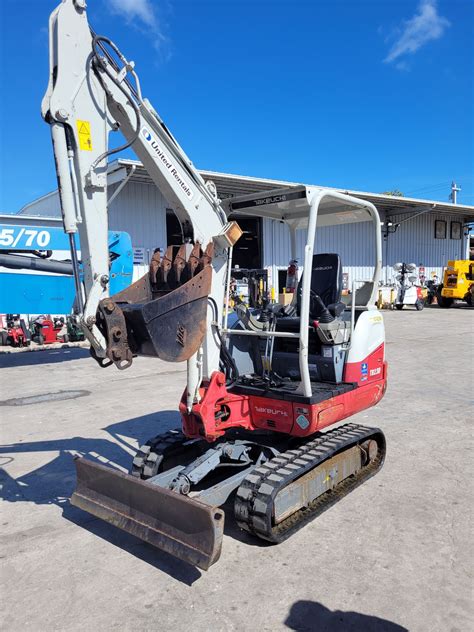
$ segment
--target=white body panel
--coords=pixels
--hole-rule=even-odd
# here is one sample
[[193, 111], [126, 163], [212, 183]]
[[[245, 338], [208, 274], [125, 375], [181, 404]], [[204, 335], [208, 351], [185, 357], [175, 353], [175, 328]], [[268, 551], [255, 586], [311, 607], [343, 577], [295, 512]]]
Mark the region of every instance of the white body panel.
[[403, 304], [406, 305], [415, 305], [418, 299], [417, 290], [416, 286], [411, 286], [407, 288], [406, 287], [403, 300]]
[[385, 332], [383, 318], [379, 311], [375, 309], [371, 309], [360, 314], [357, 320], [352, 336], [351, 344], [346, 361], [350, 363], [362, 362], [385, 341]]

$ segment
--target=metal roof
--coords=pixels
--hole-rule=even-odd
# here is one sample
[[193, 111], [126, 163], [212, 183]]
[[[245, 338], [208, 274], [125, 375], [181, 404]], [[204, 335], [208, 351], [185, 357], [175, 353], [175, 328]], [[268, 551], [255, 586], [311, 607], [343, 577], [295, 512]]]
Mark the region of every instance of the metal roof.
[[[398, 215], [406, 213], [414, 214], [430, 212], [456, 216], [465, 218], [466, 223], [474, 222], [474, 206], [405, 197], [398, 197], [380, 193], [367, 192], [298, 182], [292, 182], [217, 172], [206, 170], [200, 170], [202, 177], [213, 181], [216, 185], [219, 197], [222, 199], [281, 188], [290, 188], [304, 185], [310, 187], [327, 189], [365, 200], [374, 204], [379, 212], [389, 216]], [[128, 159], [118, 159], [109, 164], [108, 171], [109, 177], [124, 167], [135, 166], [135, 171], [131, 179], [132, 181], [155, 185], [140, 161]], [[20, 214], [28, 209], [32, 203], [28, 203], [17, 213]], [[38, 198], [35, 202], [53, 195], [55, 191]]]
[[41, 225], [50, 224], [62, 224], [62, 220], [60, 216], [56, 217], [37, 215], [15, 214], [10, 214], [4, 213], [0, 215], [0, 223], [4, 224], [13, 225], [18, 225], [25, 224], [29, 225], [34, 222]]
[[[392, 196], [386, 194], [360, 191], [299, 182], [293, 182], [237, 175], [205, 170], [199, 170], [203, 178], [212, 180], [216, 185], [218, 194], [221, 199], [275, 189], [296, 187], [301, 185], [332, 190], [368, 201], [375, 205], [378, 211], [383, 211], [387, 216], [404, 213], [411, 213], [432, 212], [465, 217], [467, 222], [474, 222], [474, 206], [413, 198]], [[152, 183], [151, 179], [143, 166], [139, 161], [124, 159], [119, 159], [109, 165], [109, 172], [114, 171], [122, 166], [136, 165], [136, 171], [131, 180]]]

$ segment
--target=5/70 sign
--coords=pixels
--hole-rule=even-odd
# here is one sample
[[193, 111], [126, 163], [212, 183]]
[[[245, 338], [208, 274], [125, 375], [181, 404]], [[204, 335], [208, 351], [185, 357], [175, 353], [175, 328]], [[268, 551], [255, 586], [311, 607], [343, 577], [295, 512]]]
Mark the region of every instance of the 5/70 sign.
[[62, 227], [52, 227], [11, 225], [5, 224], [0, 224], [0, 250], [41, 250], [45, 249], [54, 250], [69, 250], [69, 238], [63, 231]]
[[17, 249], [33, 248], [45, 248], [50, 244], [51, 237], [48, 231], [44, 230], [38, 230], [25, 227], [19, 228], [4, 228], [0, 230], [0, 246], [7, 248]]

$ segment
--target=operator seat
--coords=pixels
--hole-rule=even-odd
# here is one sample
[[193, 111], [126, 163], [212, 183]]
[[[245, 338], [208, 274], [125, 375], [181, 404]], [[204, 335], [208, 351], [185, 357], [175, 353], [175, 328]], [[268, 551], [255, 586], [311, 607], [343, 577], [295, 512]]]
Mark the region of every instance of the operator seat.
[[[311, 269], [310, 300], [309, 318], [311, 326], [308, 335], [308, 363], [311, 382], [325, 382], [338, 384], [343, 381], [344, 364], [347, 351], [344, 345], [348, 342], [350, 334], [350, 322], [343, 320], [341, 316], [346, 306], [341, 302], [342, 288], [342, 268], [339, 254], [314, 254]], [[272, 361], [273, 371], [279, 376], [293, 380], [301, 379], [298, 351], [298, 341], [290, 339], [276, 338]], [[299, 332], [301, 323], [302, 282], [306, 269], [297, 287], [296, 304], [296, 317], [277, 317], [277, 331]], [[319, 321], [316, 328], [313, 321]]]
[[[325, 253], [313, 255], [311, 278], [310, 309], [310, 319], [325, 322], [329, 322], [339, 317], [345, 308], [345, 304], [341, 302], [342, 286], [342, 270], [341, 261], [339, 255], [334, 253]], [[302, 285], [304, 272], [298, 284], [297, 295], [297, 315], [300, 317]]]

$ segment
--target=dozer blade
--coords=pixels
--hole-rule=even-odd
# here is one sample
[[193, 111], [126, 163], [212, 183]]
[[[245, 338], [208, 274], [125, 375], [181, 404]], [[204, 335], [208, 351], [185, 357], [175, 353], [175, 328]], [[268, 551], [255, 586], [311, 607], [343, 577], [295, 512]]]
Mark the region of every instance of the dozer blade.
[[146, 542], [202, 569], [206, 570], [219, 559], [222, 544], [224, 521], [224, 512], [220, 509], [168, 490], [102, 465], [82, 458], [75, 459], [77, 475], [77, 487], [71, 498], [72, 504], [128, 532]]

